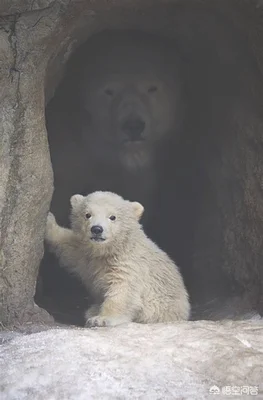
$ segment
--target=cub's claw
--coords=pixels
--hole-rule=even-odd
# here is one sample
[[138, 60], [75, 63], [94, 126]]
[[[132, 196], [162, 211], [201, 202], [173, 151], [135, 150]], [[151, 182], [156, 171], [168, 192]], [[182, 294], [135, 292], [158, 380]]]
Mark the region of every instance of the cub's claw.
[[127, 318], [123, 317], [106, 317], [96, 316], [87, 319], [85, 326], [90, 328], [95, 327], [110, 327], [115, 326], [128, 322]]

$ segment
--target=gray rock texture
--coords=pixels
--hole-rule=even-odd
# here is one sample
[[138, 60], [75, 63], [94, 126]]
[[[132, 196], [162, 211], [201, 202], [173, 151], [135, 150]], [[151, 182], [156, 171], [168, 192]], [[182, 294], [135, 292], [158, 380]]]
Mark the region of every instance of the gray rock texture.
[[[0, 141], [0, 318], [3, 325], [23, 324], [28, 321], [50, 321], [49, 315], [35, 305], [33, 300], [39, 264], [43, 254], [43, 234], [53, 189], [53, 179], [44, 116], [45, 105], [52, 96], [63, 74], [65, 64], [74, 49], [94, 33], [107, 28], [140, 28], [182, 38], [186, 57], [191, 53], [195, 61], [202, 48], [202, 40], [212, 37], [222, 55], [215, 26], [215, 18], [210, 18], [212, 14], [225, 14], [233, 26], [237, 27], [248, 42], [251, 49], [251, 56], [257, 64], [254, 74], [245, 69], [240, 76], [242, 82], [249, 82], [251, 92], [262, 99], [261, 81], [263, 66], [262, 44], [263, 38], [261, 1], [221, 1], [115, 0], [108, 1], [76, 0], [44, 0], [40, 1], [4, 0], [0, 6]], [[200, 223], [196, 232], [195, 267], [198, 271], [205, 263], [207, 270], [223, 268], [247, 295], [249, 303], [258, 311], [262, 311], [262, 241], [263, 223], [262, 182], [262, 116], [253, 109], [245, 112], [244, 103], [229, 126], [236, 136], [235, 144], [229, 143], [220, 164], [215, 160], [210, 177], [210, 196], [203, 202], [204, 211], [214, 201], [216, 210], [211, 221], [200, 214]], [[220, 218], [220, 233], [209, 231], [215, 225]], [[223, 57], [225, 61], [230, 54], [225, 52]], [[229, 41], [225, 38], [221, 44]], [[244, 118], [249, 114], [251, 118]]]

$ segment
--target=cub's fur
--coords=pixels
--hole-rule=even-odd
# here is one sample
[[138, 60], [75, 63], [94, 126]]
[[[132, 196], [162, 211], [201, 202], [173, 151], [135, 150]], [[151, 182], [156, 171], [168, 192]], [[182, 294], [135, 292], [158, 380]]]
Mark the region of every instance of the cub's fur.
[[189, 319], [190, 309], [188, 295], [182, 277], [177, 267], [169, 257], [146, 236], [139, 222], [144, 210], [140, 203], [127, 201], [115, 193], [98, 191], [87, 196], [75, 195], [71, 197], [71, 229], [62, 228], [57, 224], [54, 216], [50, 213], [48, 217], [46, 231], [46, 240], [63, 265], [80, 277], [93, 297], [94, 303], [86, 313], [86, 326], [112, 326], [131, 321], [142, 323], [170, 322]]

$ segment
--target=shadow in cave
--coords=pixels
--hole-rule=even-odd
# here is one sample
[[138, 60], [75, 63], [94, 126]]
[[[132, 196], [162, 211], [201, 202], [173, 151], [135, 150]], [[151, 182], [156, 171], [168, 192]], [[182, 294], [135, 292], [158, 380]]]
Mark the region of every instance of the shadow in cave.
[[[85, 94], [93, 93], [94, 80], [85, 88], [84, 83], [90, 70], [87, 66], [87, 60], [97, 68], [100, 58], [98, 49], [107, 49], [110, 58], [109, 41], [121, 36], [125, 47], [125, 36], [123, 32], [102, 33], [88, 41], [73, 55], [66, 75], [46, 110], [47, 125], [55, 182], [55, 190], [51, 207], [59, 223], [68, 227], [69, 199], [74, 193], [86, 194], [96, 190], [112, 190], [131, 200], [146, 202], [146, 215], [142, 222], [147, 234], [176, 261], [180, 268], [191, 297], [194, 318], [222, 318], [227, 314], [231, 316], [247, 311], [241, 302], [234, 302], [236, 309], [230, 309], [228, 299], [244, 296], [244, 282], [240, 282], [237, 270], [231, 271], [233, 261], [228, 253], [231, 248], [231, 224], [237, 223], [239, 214], [246, 218], [245, 213], [236, 210], [243, 207], [243, 174], [246, 169], [245, 160], [240, 159], [247, 132], [259, 115], [259, 100], [254, 87], [257, 70], [245, 40], [219, 20], [214, 24], [213, 16], [210, 21], [212, 34], [209, 38], [204, 31], [192, 32], [192, 46], [185, 48], [183, 35], [167, 40], [166, 56], [171, 64], [176, 61], [176, 80], [179, 94], [176, 100], [174, 130], [158, 141], [158, 151], [154, 153], [154, 162], [147, 168], [141, 167], [139, 175], [135, 173], [125, 174], [125, 167], [117, 162], [108, 137], [95, 135], [90, 129], [94, 110], [86, 109]], [[78, 280], [59, 267], [55, 257], [46, 252], [41, 265], [36, 301], [63, 323], [83, 324], [83, 313], [89, 305], [88, 293]], [[134, 35], [134, 41], [152, 41], [164, 43], [165, 39], [153, 36], [149, 38], [145, 33], [129, 32], [128, 43]], [[127, 73], [141, 76], [145, 71], [144, 56], [139, 63], [134, 63], [134, 71], [129, 64]], [[106, 65], [102, 63], [98, 72], [98, 77]], [[149, 69], [148, 77], [150, 83], [153, 78]], [[171, 72], [169, 68], [163, 71], [165, 76]], [[242, 255], [236, 255], [236, 264]], [[123, 57], [130, 57], [123, 51]], [[229, 246], [224, 243], [229, 240]]]

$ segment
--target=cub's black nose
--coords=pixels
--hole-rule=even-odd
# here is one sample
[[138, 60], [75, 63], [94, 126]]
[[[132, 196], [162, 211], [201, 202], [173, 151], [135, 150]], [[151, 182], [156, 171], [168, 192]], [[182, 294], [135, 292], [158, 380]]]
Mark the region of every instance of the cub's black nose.
[[137, 118], [135, 119], [127, 119], [122, 125], [122, 129], [124, 133], [128, 136], [131, 141], [137, 141], [142, 139], [141, 135], [145, 128], [145, 122], [142, 120]]
[[98, 225], [95, 225], [91, 227], [91, 232], [96, 235], [98, 235], [102, 233], [103, 231], [103, 230], [102, 226]]

